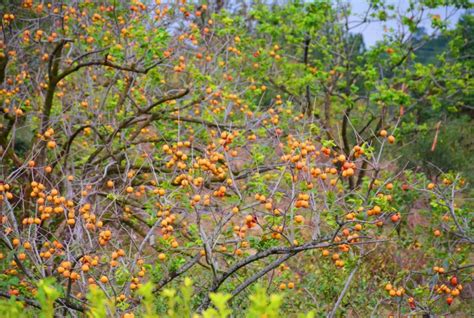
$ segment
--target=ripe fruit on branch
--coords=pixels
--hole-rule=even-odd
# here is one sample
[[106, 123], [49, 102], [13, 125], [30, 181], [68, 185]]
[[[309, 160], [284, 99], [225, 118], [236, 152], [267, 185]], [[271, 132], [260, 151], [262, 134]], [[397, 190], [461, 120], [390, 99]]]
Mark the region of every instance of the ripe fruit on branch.
[[51, 140], [49, 142], [48, 140], [47, 147], [50, 149], [54, 149], [56, 146], [56, 142]]
[[450, 306], [451, 305], [453, 301], [453, 297], [448, 297], [446, 300], [447, 304]]
[[391, 216], [391, 221], [394, 223], [398, 222], [400, 220], [400, 216], [398, 213]]
[[458, 284], [458, 280], [456, 276], [453, 276], [452, 278], [451, 276], [450, 283], [452, 286], [456, 286]]
[[301, 224], [299, 223], [303, 223], [304, 219], [305, 218], [301, 215], [296, 215], [295, 218], [295, 222]]

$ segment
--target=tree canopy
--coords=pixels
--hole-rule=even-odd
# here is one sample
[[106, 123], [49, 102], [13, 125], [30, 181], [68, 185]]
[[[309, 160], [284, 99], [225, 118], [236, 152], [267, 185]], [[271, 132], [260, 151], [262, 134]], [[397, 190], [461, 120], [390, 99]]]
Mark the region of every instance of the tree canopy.
[[[434, 316], [464, 317], [474, 310], [473, 255], [473, 133], [473, 7], [469, 0], [409, 0], [404, 6], [381, 0], [367, 1], [367, 11], [356, 14], [351, 1], [251, 1], [25, 0], [1, 2], [0, 69], [0, 270], [0, 313], [5, 317], [371, 317]], [[383, 25], [381, 40], [368, 47], [358, 30]]]

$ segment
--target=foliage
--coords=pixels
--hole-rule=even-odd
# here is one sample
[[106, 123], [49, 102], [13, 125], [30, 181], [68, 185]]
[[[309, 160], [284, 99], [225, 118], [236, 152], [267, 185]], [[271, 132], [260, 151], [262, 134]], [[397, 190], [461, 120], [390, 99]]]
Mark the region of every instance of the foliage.
[[[365, 12], [358, 13], [349, 1], [287, 1], [270, 4], [262, 0], [248, 5], [233, 1], [196, 2], [126, 1], [22, 1], [1, 2], [0, 69], [0, 315], [5, 316], [53, 317], [263, 317], [463, 315], [469, 314], [472, 278], [472, 245], [474, 241], [472, 209], [472, 91], [472, 3], [462, 0], [369, 1]], [[380, 28], [381, 41], [366, 47], [360, 28]], [[463, 13], [456, 25], [449, 19], [457, 13]]]

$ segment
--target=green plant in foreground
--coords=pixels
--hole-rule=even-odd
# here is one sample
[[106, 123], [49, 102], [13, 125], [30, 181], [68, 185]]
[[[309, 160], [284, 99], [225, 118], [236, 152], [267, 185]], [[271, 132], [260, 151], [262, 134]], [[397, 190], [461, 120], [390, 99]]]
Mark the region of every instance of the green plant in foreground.
[[[192, 307], [192, 299], [194, 292], [191, 279], [185, 278], [183, 283], [179, 289], [164, 289], [159, 296], [166, 299], [166, 314], [160, 315], [156, 312], [154, 302], [156, 297], [153, 293], [153, 286], [150, 282], [141, 286], [137, 293], [142, 297], [140, 306], [132, 312], [119, 314], [125, 318], [141, 317], [146, 318], [179, 318], [183, 317], [204, 318], [227, 318], [235, 314], [228, 305], [232, 295], [223, 293], [213, 293], [210, 297], [213, 306], [200, 313], [195, 312]], [[37, 302], [40, 308], [30, 311], [25, 311], [25, 304], [20, 300], [13, 297], [7, 300], [3, 298], [0, 302], [0, 317], [11, 318], [36, 317], [47, 318], [54, 317], [54, 304], [61, 294], [60, 290], [55, 287], [53, 280], [43, 280], [39, 282], [36, 297]], [[263, 287], [257, 286], [254, 291], [249, 297], [250, 304], [244, 316], [250, 318], [276, 318], [281, 317], [281, 307], [283, 303], [283, 296], [279, 294], [268, 295]], [[97, 287], [92, 287], [87, 295], [90, 305], [85, 314], [88, 318], [106, 318], [118, 315], [116, 305], [108, 300], [104, 292]], [[299, 313], [298, 317], [313, 318], [315, 313], [310, 312], [306, 314]]]

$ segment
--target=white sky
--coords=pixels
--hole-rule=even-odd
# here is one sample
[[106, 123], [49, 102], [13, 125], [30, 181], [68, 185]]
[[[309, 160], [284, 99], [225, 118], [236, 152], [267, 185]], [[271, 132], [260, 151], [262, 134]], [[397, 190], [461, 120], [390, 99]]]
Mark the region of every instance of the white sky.
[[[365, 24], [355, 29], [354, 32], [363, 33], [364, 41], [367, 47], [374, 45], [377, 41], [382, 40], [384, 32], [384, 26], [389, 28], [391, 27], [395, 28], [397, 24], [393, 21], [388, 21], [384, 22], [374, 22], [367, 24]], [[443, 20], [447, 17], [449, 17], [449, 27], [454, 27], [459, 18], [464, 13], [460, 10], [456, 11], [456, 9], [451, 7], [446, 8], [441, 8], [427, 11], [424, 15], [425, 18], [421, 24], [424, 27], [429, 31], [432, 29], [430, 27], [431, 23], [428, 14], [439, 14]], [[348, 0], [352, 7], [353, 16], [354, 20], [361, 20], [357, 18], [364, 14], [368, 7], [368, 0]], [[400, 10], [405, 10], [408, 6], [408, 0], [393, 0], [388, 2], [400, 8]]]

